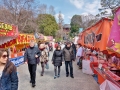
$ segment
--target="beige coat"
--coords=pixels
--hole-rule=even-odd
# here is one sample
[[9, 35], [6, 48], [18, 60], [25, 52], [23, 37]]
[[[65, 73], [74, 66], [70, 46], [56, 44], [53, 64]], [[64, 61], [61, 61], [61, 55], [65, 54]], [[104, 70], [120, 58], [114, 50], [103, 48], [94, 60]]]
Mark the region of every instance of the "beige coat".
[[42, 52], [41, 50], [40, 62], [46, 62], [48, 59], [48, 53], [46, 49], [45, 48]]

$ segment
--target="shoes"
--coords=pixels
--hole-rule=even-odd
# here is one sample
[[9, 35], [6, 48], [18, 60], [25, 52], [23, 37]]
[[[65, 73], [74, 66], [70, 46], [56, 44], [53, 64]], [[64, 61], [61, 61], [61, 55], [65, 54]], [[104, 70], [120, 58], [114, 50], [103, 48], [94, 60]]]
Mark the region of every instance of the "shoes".
[[59, 78], [60, 76], [61, 75], [56, 76]]
[[35, 87], [37, 85], [33, 84], [32, 83], [32, 87]]
[[54, 76], [54, 79], [58, 78], [56, 77], [58, 76]]
[[74, 78], [74, 76], [71, 76], [71, 78]]
[[30, 82], [31, 83], [32, 83], [31, 79]]
[[42, 76], [43, 76], [42, 72], [41, 75]]
[[69, 77], [69, 75], [66, 75], [66, 77]]

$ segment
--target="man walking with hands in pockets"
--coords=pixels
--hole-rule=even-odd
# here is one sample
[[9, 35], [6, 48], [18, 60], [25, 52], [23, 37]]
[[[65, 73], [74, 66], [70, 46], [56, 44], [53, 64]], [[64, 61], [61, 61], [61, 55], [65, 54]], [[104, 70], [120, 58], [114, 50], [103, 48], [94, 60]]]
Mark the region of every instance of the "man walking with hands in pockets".
[[71, 48], [71, 43], [69, 42], [67, 42], [65, 48], [64, 47], [63, 52], [65, 63], [66, 73], [66, 77], [70, 76], [69, 75], [69, 71], [68, 66], [70, 67], [70, 74], [71, 78], [74, 78], [73, 73], [73, 66], [72, 61], [76, 60], [75, 59], [74, 53], [72, 47]]
[[[40, 56], [40, 49], [39, 51], [38, 47], [35, 47], [35, 43], [32, 39], [30, 42], [30, 47], [25, 51], [24, 58], [25, 63], [27, 63], [28, 62], [28, 67], [30, 75], [30, 83], [32, 83], [32, 87], [33, 87], [37, 86], [35, 84], [36, 73], [37, 61]], [[26, 62], [26, 61], [27, 61], [27, 62]]]

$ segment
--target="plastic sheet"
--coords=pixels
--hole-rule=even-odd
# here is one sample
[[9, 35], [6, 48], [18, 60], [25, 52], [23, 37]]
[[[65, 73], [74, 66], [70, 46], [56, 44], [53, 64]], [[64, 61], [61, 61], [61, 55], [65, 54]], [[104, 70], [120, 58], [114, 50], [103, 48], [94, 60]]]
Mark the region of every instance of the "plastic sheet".
[[120, 88], [113, 83], [108, 80], [105, 80], [100, 86], [100, 90], [120, 90]]
[[82, 72], [86, 74], [93, 75], [94, 74], [90, 66], [90, 61], [88, 60], [82, 60]]

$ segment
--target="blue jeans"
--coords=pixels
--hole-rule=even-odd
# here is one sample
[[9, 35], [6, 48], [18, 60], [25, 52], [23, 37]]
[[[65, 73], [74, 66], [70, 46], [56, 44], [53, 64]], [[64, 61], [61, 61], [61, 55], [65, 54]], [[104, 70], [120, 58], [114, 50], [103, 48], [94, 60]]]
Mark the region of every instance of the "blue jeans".
[[69, 64], [70, 70], [70, 76], [73, 76], [73, 68], [72, 61], [65, 61], [66, 74], [67, 75], [69, 75], [69, 71], [68, 66]]

